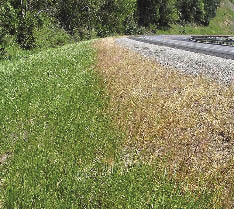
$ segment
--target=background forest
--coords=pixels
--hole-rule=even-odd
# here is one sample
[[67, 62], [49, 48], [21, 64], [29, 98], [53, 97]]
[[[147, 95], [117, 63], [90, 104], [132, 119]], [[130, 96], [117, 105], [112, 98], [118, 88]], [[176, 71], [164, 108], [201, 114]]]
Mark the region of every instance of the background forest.
[[154, 33], [159, 29], [165, 30], [169, 29], [171, 24], [179, 24], [194, 23], [200, 25], [209, 25], [210, 19], [215, 16], [217, 8], [221, 0], [131, 0], [6, 0], [0, 2], [0, 37], [1, 57], [6, 54], [5, 48], [10, 44], [16, 44], [22, 49], [32, 49], [36, 47], [44, 47], [42, 46], [52, 47], [72, 41], [78, 41], [98, 37], [105, 37], [110, 35], [125, 34], [142, 34], [149, 30]]

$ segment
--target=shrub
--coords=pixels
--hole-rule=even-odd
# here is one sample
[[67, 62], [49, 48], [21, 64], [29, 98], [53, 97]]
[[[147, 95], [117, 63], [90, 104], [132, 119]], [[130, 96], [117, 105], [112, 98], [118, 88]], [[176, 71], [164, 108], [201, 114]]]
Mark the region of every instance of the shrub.
[[65, 45], [65, 44], [73, 42], [71, 35], [70, 35], [63, 29], [54, 23], [50, 22], [46, 22], [41, 28], [35, 28], [33, 34], [34, 32], [35, 42], [35, 46], [39, 48], [47, 48]]

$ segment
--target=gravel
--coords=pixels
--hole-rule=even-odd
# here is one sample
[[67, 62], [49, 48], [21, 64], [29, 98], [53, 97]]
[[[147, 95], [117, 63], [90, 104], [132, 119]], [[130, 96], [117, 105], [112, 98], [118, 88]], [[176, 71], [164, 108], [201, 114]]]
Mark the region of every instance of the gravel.
[[155, 60], [162, 65], [168, 67], [172, 67], [184, 73], [195, 75], [205, 75], [210, 78], [229, 86], [234, 84], [234, 60], [208, 55], [177, 49], [169, 47], [155, 45], [141, 42], [126, 38], [120, 38], [116, 39], [116, 43], [124, 47], [135, 51], [139, 53], [148, 58], [154, 59]]

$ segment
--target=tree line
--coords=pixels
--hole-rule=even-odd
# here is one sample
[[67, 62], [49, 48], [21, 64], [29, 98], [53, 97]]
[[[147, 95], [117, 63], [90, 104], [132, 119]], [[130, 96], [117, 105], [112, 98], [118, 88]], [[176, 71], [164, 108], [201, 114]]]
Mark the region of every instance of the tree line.
[[169, 28], [171, 24], [175, 23], [179, 24], [192, 23], [203, 25], [208, 25], [211, 18], [215, 16], [217, 8], [221, 0], [5, 0], [0, 2], [0, 44], [2, 49], [4, 43], [5, 37], [10, 35], [14, 37], [19, 46], [24, 49], [31, 49], [35, 47], [35, 31], [39, 30], [45, 23], [49, 23], [63, 30], [68, 34], [80, 40], [87, 39], [94, 37], [103, 37], [115, 34], [140, 34], [151, 27], [156, 28], [165, 29]]

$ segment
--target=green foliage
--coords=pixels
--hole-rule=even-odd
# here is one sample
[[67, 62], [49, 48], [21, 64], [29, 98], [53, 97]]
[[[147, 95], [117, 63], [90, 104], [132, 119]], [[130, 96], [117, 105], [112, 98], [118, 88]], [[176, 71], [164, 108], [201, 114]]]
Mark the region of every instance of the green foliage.
[[29, 50], [33, 48], [34, 48], [35, 44], [35, 39], [33, 33], [33, 32], [35, 25], [34, 20], [31, 16], [31, 14], [28, 14], [24, 16], [26, 17], [20, 18], [20, 20], [17, 29], [16, 37], [17, 42], [20, 46], [21, 48]]
[[93, 37], [95, 33], [95, 35], [99, 37], [104, 37], [113, 34], [123, 34], [125, 30], [126, 25], [123, 24], [131, 17], [135, 17], [136, 6], [135, 1], [124, 0], [118, 1], [114, 0], [108, 1], [110, 0], [101, 1], [97, 0], [91, 1], [82, 1], [66, 0], [58, 3], [58, 7], [56, 17], [63, 28], [71, 34], [77, 36], [75, 37], [80, 37], [81, 40]]
[[[220, 0], [130, 0], [50, 0], [48, 1], [44, 0], [40, 1], [36, 0], [7, 0], [0, 3], [0, 48], [4, 49], [4, 36], [9, 35], [14, 36], [16, 41], [22, 49], [30, 50], [38, 46], [42, 46], [42, 38], [37, 35], [47, 30], [50, 35], [53, 31], [59, 31], [57, 37], [50, 36], [50, 42], [46, 34], [47, 40], [48, 46], [60, 45], [67, 42], [68, 37], [73, 36], [75, 40], [79, 41], [99, 37], [103, 37], [116, 34], [139, 34], [143, 33], [147, 30], [169, 29], [173, 23], [192, 23], [208, 25], [211, 19], [215, 16]], [[48, 20], [53, 24], [55, 29], [47, 24]], [[37, 29], [40, 32], [36, 33]]]
[[34, 44], [33, 30], [34, 26], [34, 18], [33, 13], [24, 11], [23, 8], [24, 6], [19, 3], [19, 1], [15, 1], [11, 0], [13, 1], [7, 1], [3, 4], [1, 5], [0, 12], [1, 12], [0, 19], [0, 30], [5, 32], [1, 32], [0, 33], [2, 34], [4, 33], [4, 35], [8, 34], [12, 35], [16, 35], [17, 39], [16, 39], [20, 46], [24, 49], [32, 49]]
[[[226, 35], [230, 35], [234, 34], [234, 21], [233, 23], [234, 15], [234, 10], [233, 12], [231, 8], [229, 8], [229, 4], [227, 4], [217, 9], [216, 17], [212, 18], [209, 25], [205, 27], [201, 25], [197, 25], [193, 23], [189, 23], [185, 24], [182, 26], [178, 24], [173, 24], [169, 30], [159, 30], [158, 29], [157, 34], [181, 34], [181, 33], [186, 34], [190, 34], [211, 35], [219, 35], [221, 34]], [[228, 24], [223, 24], [226, 23]]]
[[2, 33], [8, 33], [12, 35], [13, 34], [16, 32], [18, 23], [19, 19], [18, 21], [17, 15], [15, 10], [9, 2], [3, 2], [5, 3], [0, 3], [0, 26]]
[[146, 32], [146, 28], [142, 26], [139, 26], [137, 22], [135, 17], [132, 15], [130, 15], [124, 20], [123, 25], [125, 25], [124, 32], [124, 34], [128, 35], [137, 34], [145, 34]]
[[147, 27], [151, 25], [155, 25], [160, 28], [168, 28], [171, 23], [176, 21], [178, 18], [176, 6], [176, 0], [150, 0], [144, 1], [138, 0], [137, 3], [137, 7], [138, 21], [139, 25], [141, 25]]
[[159, 13], [159, 17], [160, 15], [158, 22], [159, 27], [169, 27], [169, 24], [172, 22], [174, 17], [173, 18], [173, 13], [174, 9], [173, 11], [174, 4], [173, 6], [173, 1], [169, 0], [163, 0], [160, 2]]
[[214, 17], [215, 17], [217, 9], [220, 4], [220, 0], [205, 0], [204, 3], [205, 17], [204, 21], [204, 25], [209, 25], [210, 19]]
[[146, 26], [146, 27], [150, 25], [151, 24], [157, 24], [159, 20], [159, 13], [160, 1], [158, 0], [147, 0], [143, 1], [139, 0], [137, 1], [137, 5], [139, 20], [139, 25]]
[[43, 26], [41, 27], [35, 28], [33, 32], [33, 36], [35, 37], [35, 47], [38, 48], [52, 48], [65, 45], [65, 44], [72, 43], [73, 41], [73, 37], [67, 33], [64, 29], [60, 27], [46, 16], [42, 17], [44, 18], [41, 18], [43, 22]]
[[17, 21], [18, 21], [14, 10], [10, 3], [8, 2], [1, 2], [0, 5], [0, 59], [3, 58], [5, 58], [6, 53], [5, 49], [6, 45], [6, 37], [4, 37], [8, 34], [14, 34], [16, 30]]
[[177, 3], [177, 8], [179, 12], [181, 21], [184, 21], [188, 23], [194, 23], [206, 25], [209, 25], [210, 19], [214, 17], [216, 13], [217, 7], [219, 6], [220, 0], [178, 0]]
[[104, 37], [108, 35], [109, 34], [113, 34], [116, 32], [121, 32], [117, 30], [119, 29], [119, 24], [120, 23], [118, 14], [120, 13], [119, 8], [115, 0], [105, 0], [101, 6], [98, 12], [98, 16], [100, 17], [100, 24], [101, 28], [99, 28], [98, 35], [102, 37]]
[[194, 23], [206, 25], [210, 24], [209, 23], [210, 19], [214, 17], [216, 13], [216, 10], [219, 5], [220, 0], [162, 0], [148, 0], [144, 1], [139, 0], [137, 1], [138, 19], [139, 25], [145, 26], [147, 27], [151, 25], [156, 25], [160, 28], [164, 28], [167, 27], [168, 29], [170, 24], [178, 20], [178, 15], [179, 13], [179, 18], [181, 22]]

